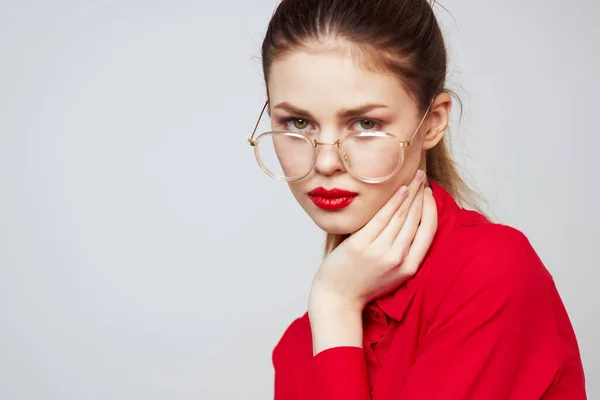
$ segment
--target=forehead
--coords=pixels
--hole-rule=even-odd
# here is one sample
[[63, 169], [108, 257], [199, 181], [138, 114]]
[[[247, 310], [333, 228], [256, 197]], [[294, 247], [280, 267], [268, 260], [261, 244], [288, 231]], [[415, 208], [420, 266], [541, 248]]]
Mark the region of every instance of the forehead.
[[287, 54], [273, 62], [267, 83], [270, 103], [289, 102], [298, 107], [314, 112], [318, 109], [321, 113], [334, 112], [341, 108], [351, 108], [357, 104], [376, 103], [383, 103], [394, 109], [398, 109], [412, 106], [412, 99], [399, 78], [389, 73], [369, 70], [361, 66], [357, 59], [347, 52], [328, 50], [315, 51], [299, 50]]

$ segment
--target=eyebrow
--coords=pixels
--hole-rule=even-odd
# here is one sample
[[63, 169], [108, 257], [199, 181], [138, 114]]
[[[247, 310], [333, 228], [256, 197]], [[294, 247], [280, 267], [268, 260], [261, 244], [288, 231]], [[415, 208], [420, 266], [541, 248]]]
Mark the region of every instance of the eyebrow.
[[[371, 103], [363, 104], [357, 107], [353, 108], [343, 108], [337, 111], [336, 116], [340, 119], [346, 119], [363, 115], [366, 113], [375, 109], [384, 108], [388, 108], [388, 106], [383, 104]], [[272, 108], [276, 109], [280, 109], [299, 116], [304, 117], [308, 119], [314, 119], [309, 111], [298, 108], [287, 102], [280, 102]]]

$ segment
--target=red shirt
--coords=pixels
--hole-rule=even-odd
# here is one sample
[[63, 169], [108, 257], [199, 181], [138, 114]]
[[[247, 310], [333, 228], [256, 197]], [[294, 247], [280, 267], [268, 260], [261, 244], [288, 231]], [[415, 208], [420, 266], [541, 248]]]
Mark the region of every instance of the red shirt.
[[343, 347], [331, 348], [313, 356], [310, 324], [307, 314], [292, 322], [273, 352], [276, 400], [463, 400], [467, 399], [488, 400], [586, 399], [584, 375], [577, 342], [571, 323], [551, 276], [524, 235], [515, 229], [487, 221], [481, 214], [460, 208], [443, 188], [431, 183], [438, 210], [438, 231], [427, 256], [417, 274], [394, 292], [369, 304], [365, 309], [363, 321], [363, 347]]

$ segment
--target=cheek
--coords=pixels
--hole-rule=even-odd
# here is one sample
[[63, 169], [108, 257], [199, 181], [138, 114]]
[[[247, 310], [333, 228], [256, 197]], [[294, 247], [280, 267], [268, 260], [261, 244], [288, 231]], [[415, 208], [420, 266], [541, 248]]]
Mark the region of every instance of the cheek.
[[372, 186], [368, 193], [368, 208], [372, 207], [376, 209], [374, 213], [378, 210], [399, 190], [402, 185], [409, 185], [420, 165], [421, 159], [418, 147], [415, 147], [413, 152], [406, 152], [402, 167], [396, 175], [388, 181], [377, 185]]
[[404, 155], [404, 160], [402, 170], [404, 173], [408, 173], [412, 172], [414, 174], [420, 166], [422, 160], [424, 166], [424, 150], [421, 149], [423, 144], [421, 135], [417, 135], [409, 147], [405, 148]]
[[365, 204], [365, 208], [369, 210], [369, 218], [373, 217], [391, 198], [403, 183], [400, 178], [400, 172], [395, 177], [384, 183], [372, 187], [366, 194], [364, 200]]
[[414, 140], [410, 146], [404, 149], [402, 166], [396, 175], [390, 180], [389, 184], [397, 190], [403, 185], [408, 185], [411, 181], [418, 169], [421, 168], [422, 154], [420, 141]]

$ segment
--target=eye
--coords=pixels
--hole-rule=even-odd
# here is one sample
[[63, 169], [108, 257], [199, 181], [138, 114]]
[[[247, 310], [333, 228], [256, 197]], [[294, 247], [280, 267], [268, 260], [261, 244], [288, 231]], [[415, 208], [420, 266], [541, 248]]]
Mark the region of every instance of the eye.
[[288, 118], [281, 120], [279, 123], [283, 126], [288, 130], [293, 131], [302, 131], [307, 130], [310, 124], [311, 123], [307, 120], [302, 118]]
[[375, 129], [378, 125], [379, 124], [375, 121], [370, 119], [361, 119], [363, 120], [356, 121], [354, 125], [357, 130], [362, 130], [369, 131]]
[[300, 130], [305, 129], [308, 125], [308, 121], [304, 119], [298, 118], [297, 118], [290, 121], [292, 123], [293, 127]]

